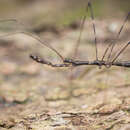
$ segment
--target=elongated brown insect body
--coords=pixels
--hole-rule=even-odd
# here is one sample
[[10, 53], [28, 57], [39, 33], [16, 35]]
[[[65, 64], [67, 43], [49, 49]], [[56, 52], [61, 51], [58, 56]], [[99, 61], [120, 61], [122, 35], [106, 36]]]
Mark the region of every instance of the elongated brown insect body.
[[94, 61], [78, 61], [80, 60], [74, 61], [70, 59], [67, 59], [63, 62], [68, 63], [70, 63], [74, 66], [89, 65], [93, 65], [102, 66], [106, 66], [106, 67], [110, 65], [124, 67], [130, 67], [130, 61], [118, 62], [111, 63], [113, 64], [103, 61], [96, 60]]
[[105, 61], [100, 60], [90, 61], [82, 61], [78, 60], [68, 59], [67, 58], [64, 60], [64, 64], [52, 64], [51, 62], [47, 61], [46, 62], [43, 58], [42, 60], [39, 56], [30, 55], [30, 58], [39, 63], [51, 66], [52, 67], [68, 67], [73, 66], [77, 67], [75, 66], [87, 65], [91, 65], [104, 66], [108, 68], [108, 67], [113, 65], [114, 66], [126, 67], [130, 67], [130, 61], [118, 62], [109, 63]]
[[54, 64], [50, 62], [40, 58], [39, 56], [30, 55], [30, 58], [39, 63], [49, 65], [47, 66], [56, 67], [69, 67], [71, 65], [66, 63], [67, 64]]

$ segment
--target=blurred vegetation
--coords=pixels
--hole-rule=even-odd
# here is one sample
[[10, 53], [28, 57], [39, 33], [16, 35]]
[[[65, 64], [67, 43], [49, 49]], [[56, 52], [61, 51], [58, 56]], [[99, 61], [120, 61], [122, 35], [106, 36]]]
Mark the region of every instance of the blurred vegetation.
[[[37, 26], [38, 25], [46, 23], [52, 24], [56, 24], [61, 25], [68, 24], [76, 20], [77, 19], [81, 18], [81, 16], [85, 14], [85, 8], [87, 1], [88, 0], [53, 0], [55, 1], [49, 0], [43, 0], [45, 1], [39, 0], [10, 0], [12, 1], [6, 0], [1, 0], [0, 3], [0, 15], [1, 19], [4, 18], [13, 18], [22, 19], [22, 20]], [[127, 14], [129, 12], [130, 6], [130, 1], [128, 0], [123, 1], [121, 0], [92, 0], [94, 12], [95, 16], [97, 16], [101, 18], [113, 17], [115, 16], [117, 17], [122, 14], [123, 16]]]

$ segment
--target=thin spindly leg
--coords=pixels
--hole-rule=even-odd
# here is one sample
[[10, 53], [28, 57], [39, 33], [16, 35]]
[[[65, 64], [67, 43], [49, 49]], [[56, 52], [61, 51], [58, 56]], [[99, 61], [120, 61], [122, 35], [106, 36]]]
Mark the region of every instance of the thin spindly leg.
[[[122, 31], [124, 26], [128, 19], [130, 14], [130, 12], [129, 12], [122, 25], [118, 33], [117, 34], [116, 38], [117, 36], [117, 40], [118, 39]], [[116, 44], [116, 43], [117, 42], [113, 43], [110, 50], [110, 54], [108, 56], [107, 60], [109, 61], [111, 57], [112, 53], [113, 50]]]
[[[116, 43], [110, 43], [106, 49], [103, 55], [102, 60], [103, 61], [109, 49], [110, 49], [110, 52], [107, 58], [108, 63], [111, 57], [112, 52]], [[127, 21], [130, 14], [130, 12], [129, 12], [124, 21], [120, 29], [119, 30], [119, 31], [116, 36], [116, 39], [119, 39], [119, 37], [123, 29], [125, 24]], [[111, 50], [110, 48], [111, 46]]]
[[[81, 37], [83, 32], [85, 20], [86, 20], [87, 14], [85, 14], [82, 19], [80, 25], [80, 32], [76, 45], [74, 50], [74, 54], [73, 58], [74, 60], [77, 56], [78, 49], [80, 45], [81, 41]], [[85, 9], [86, 13], [88, 12], [88, 3]]]
[[112, 65], [116, 60], [121, 54], [121, 52], [122, 54], [124, 50], [130, 45], [130, 40], [118, 53], [112, 61]]
[[[90, 10], [90, 14], [92, 21], [93, 28], [95, 40], [95, 44], [96, 54], [96, 60], [98, 60], [97, 49], [97, 45], [96, 32], [94, 20], [94, 16], [92, 6], [90, 1], [89, 1], [86, 6], [85, 8], [85, 12], [86, 12], [81, 21], [80, 26], [80, 32], [76, 45], [74, 49], [74, 53], [73, 58], [74, 60], [77, 56], [77, 53], [80, 45], [81, 43], [81, 37], [83, 32], [84, 26], [85, 21], [87, 16], [88, 10], [89, 9]], [[72, 80], [73, 78], [72, 74], [71, 76], [70, 76]], [[71, 68], [71, 72], [72, 70], [74, 68]]]
[[80, 26], [81, 30], [80, 28], [80, 32], [77, 42], [74, 52], [74, 59], [76, 57], [80, 43], [81, 43], [81, 36], [83, 31], [84, 25], [87, 15], [88, 9], [90, 10], [90, 15], [92, 20], [92, 24], [94, 33], [95, 41], [94, 39], [95, 43], [95, 47], [96, 55], [96, 60], [98, 60], [98, 56], [97, 43], [96, 30], [94, 19], [94, 15], [91, 2], [89, 1], [86, 7], [86, 15], [83, 16]]
[[[84, 16], [83, 15], [80, 23], [80, 32], [75, 46], [74, 49], [73, 57], [71, 58], [76, 59], [77, 57], [77, 56], [80, 44], [81, 44], [81, 37], [83, 32], [85, 20], [86, 20], [88, 8], [88, 3], [85, 9], [85, 13], [86, 12]], [[72, 70], [73, 72], [74, 66], [73, 66], [69, 69], [71, 69], [71, 72], [69, 78], [71, 81], [74, 77], [73, 76]]]
[[92, 21], [93, 31], [94, 31], [94, 35], [95, 41], [94, 39], [95, 43], [95, 47], [96, 55], [96, 59], [98, 62], [98, 55], [97, 42], [96, 30], [94, 18], [94, 15], [91, 2], [89, 0], [88, 4], [89, 10], [90, 8], [90, 13]]

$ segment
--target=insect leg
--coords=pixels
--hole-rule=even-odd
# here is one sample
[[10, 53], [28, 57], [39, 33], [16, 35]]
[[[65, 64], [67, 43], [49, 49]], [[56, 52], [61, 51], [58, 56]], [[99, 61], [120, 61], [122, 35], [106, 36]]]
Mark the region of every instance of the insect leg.
[[90, 8], [90, 13], [92, 21], [92, 24], [94, 33], [95, 41], [94, 39], [95, 43], [95, 47], [96, 55], [96, 59], [98, 62], [98, 54], [97, 43], [96, 30], [94, 19], [94, 15], [91, 2], [89, 0], [88, 4], [89, 10]]
[[130, 45], [130, 40], [119, 52], [112, 61], [113, 64], [115, 61], [126, 48]]
[[[129, 12], [124, 21], [120, 29], [119, 28], [119, 32], [117, 34], [116, 38], [119, 39], [119, 37], [124, 27], [124, 26], [128, 19], [130, 14], [130, 12]], [[109, 62], [110, 57], [111, 59], [112, 52], [116, 44], [116, 41], [114, 44], [113, 42], [110, 50], [110, 54], [109, 54], [107, 59]]]
[[[80, 25], [80, 32], [76, 45], [75, 44], [74, 54], [73, 58], [76, 58], [79, 46], [80, 46], [82, 33], [83, 31], [84, 25], [87, 15], [87, 14], [85, 14], [82, 19]], [[86, 13], [88, 12], [88, 3], [85, 10], [86, 10]]]
[[[110, 53], [107, 59], [108, 62], [110, 58], [114, 47], [115, 45], [116, 44], [111, 42], [106, 49], [103, 55], [102, 60], [103, 61], [107, 53], [111, 46], [111, 48]], [[130, 12], [129, 12], [124, 21], [120, 29], [119, 28], [119, 32], [117, 34], [116, 39], [119, 39], [119, 37], [123, 29], [126, 22], [127, 21], [130, 14]]]

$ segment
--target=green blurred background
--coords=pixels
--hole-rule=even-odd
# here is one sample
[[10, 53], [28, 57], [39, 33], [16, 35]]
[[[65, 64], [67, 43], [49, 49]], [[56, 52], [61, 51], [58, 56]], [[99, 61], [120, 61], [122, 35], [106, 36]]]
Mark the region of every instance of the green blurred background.
[[[85, 12], [85, 7], [87, 3], [87, 0], [0, 0], [0, 19], [7, 18], [16, 18], [21, 20], [30, 24], [30, 25], [37, 26], [44, 23], [48, 23], [60, 25], [69, 24], [77, 19], [79, 19]], [[104, 19], [117, 16], [116, 17], [126, 16], [126, 15], [130, 10], [130, 0], [91, 0], [93, 4], [93, 7], [96, 18], [97, 16]]]

